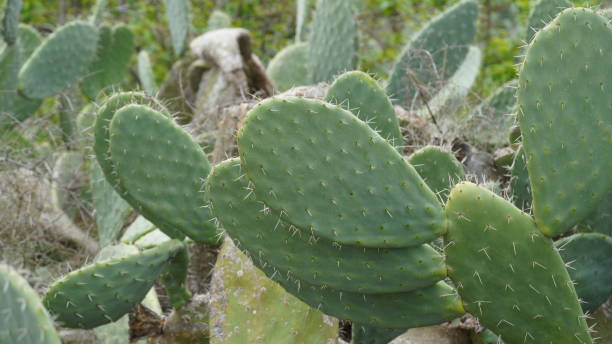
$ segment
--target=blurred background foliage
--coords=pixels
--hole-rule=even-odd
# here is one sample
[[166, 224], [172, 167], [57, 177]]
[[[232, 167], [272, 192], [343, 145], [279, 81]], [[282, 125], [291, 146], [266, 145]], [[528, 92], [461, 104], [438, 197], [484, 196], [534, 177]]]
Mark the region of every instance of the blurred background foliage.
[[[359, 15], [361, 40], [360, 54], [362, 70], [369, 72], [380, 78], [385, 78], [402, 46], [419, 28], [424, 22], [458, 0], [354, 0], [361, 10]], [[477, 97], [486, 97], [498, 86], [516, 76], [516, 66], [525, 34], [523, 30], [532, 0], [481, 0], [480, 44], [484, 51], [483, 69], [474, 90]], [[206, 31], [208, 17], [216, 8], [230, 14], [233, 26], [249, 29], [253, 37], [255, 52], [265, 64], [281, 49], [293, 41], [295, 32], [295, 0], [192, 0], [192, 13], [193, 36]], [[110, 23], [124, 22], [128, 24], [135, 34], [138, 51], [145, 48], [151, 56], [157, 81], [161, 82], [174, 61], [165, 17], [161, 0], [110, 0], [105, 20]], [[95, 0], [56, 0], [52, 1], [24, 0], [24, 8], [22, 12], [22, 22], [34, 25], [42, 32], [50, 32], [52, 28], [76, 17], [89, 15]], [[576, 0], [573, 4], [581, 6], [602, 6], [601, 0]], [[310, 0], [310, 5], [313, 9], [316, 0]]]

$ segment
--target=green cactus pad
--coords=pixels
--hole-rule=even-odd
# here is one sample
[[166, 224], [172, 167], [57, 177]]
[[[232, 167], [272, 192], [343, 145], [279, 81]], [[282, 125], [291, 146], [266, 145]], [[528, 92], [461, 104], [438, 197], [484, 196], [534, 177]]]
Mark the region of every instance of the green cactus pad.
[[492, 146], [499, 147], [506, 145], [507, 141], [507, 134], [516, 121], [515, 115], [516, 111], [516, 95], [518, 84], [518, 80], [511, 80], [501, 86], [488, 98], [475, 109], [470, 115], [470, 119], [475, 122], [474, 126], [478, 129], [473, 135], [472, 139], [479, 143]]
[[406, 248], [388, 249], [341, 246], [323, 238], [317, 238], [310, 233], [290, 227], [273, 215], [262, 211], [264, 206], [249, 189], [249, 182], [241, 171], [239, 158], [234, 158], [216, 165], [207, 181], [207, 190], [210, 196], [213, 211], [222, 226], [235, 242], [255, 260], [261, 259], [274, 265], [309, 283], [328, 286], [335, 289], [353, 292], [374, 293], [382, 293], [408, 291], [432, 285], [446, 276], [446, 269], [442, 256], [428, 245]]
[[449, 219], [446, 254], [449, 275], [456, 285], [466, 310], [479, 318], [481, 324], [494, 331], [509, 343], [593, 343], [573, 285], [562, 261], [551, 240], [542, 235], [535, 226], [533, 220], [510, 203], [490, 192], [473, 184], [461, 183], [453, 188], [446, 207], [446, 213]]
[[582, 309], [586, 312], [593, 313], [605, 302], [612, 293], [612, 237], [599, 233], [580, 233], [558, 240], [555, 244], [563, 259], [569, 266], [568, 271], [572, 279], [575, 283], [577, 293], [583, 302]]
[[220, 29], [232, 27], [231, 18], [227, 13], [219, 10], [214, 10], [210, 15], [207, 22], [207, 31], [210, 31]]
[[334, 77], [342, 73], [356, 68], [357, 62], [358, 35], [355, 14], [350, 1], [320, 0], [317, 4], [312, 26], [308, 47], [309, 74], [311, 83], [328, 82], [332, 81]]
[[100, 28], [97, 56], [90, 66], [88, 75], [81, 81], [81, 89], [86, 96], [91, 100], [95, 100], [101, 90], [120, 84], [125, 76], [132, 56], [134, 51], [134, 38], [130, 29], [124, 25], [118, 25], [112, 28], [105, 25]]
[[427, 146], [411, 154], [408, 160], [411, 165], [416, 169], [419, 174], [425, 181], [432, 191], [439, 195], [443, 202], [445, 203], [452, 188], [455, 184], [466, 179], [464, 168], [460, 162], [456, 159], [454, 155], [446, 151], [439, 147], [431, 146]]
[[513, 202], [515, 206], [524, 211], [526, 211], [531, 208], [532, 198], [531, 184], [530, 184], [526, 161], [525, 153], [522, 146], [515, 154], [511, 169], [510, 167], [511, 177], [509, 187]]
[[95, 212], [95, 216], [99, 241], [102, 246], [110, 245], [118, 240], [118, 235], [123, 227], [126, 216], [130, 213], [132, 209], [127, 202], [123, 200], [106, 180], [98, 163], [95, 160], [90, 163], [90, 179], [92, 196]]
[[67, 327], [88, 329], [116, 321], [132, 309], [136, 304], [140, 303], [159, 276], [164, 272], [169, 260], [183, 249], [183, 243], [173, 240], [149, 250], [122, 258], [117, 258], [99, 262], [74, 271], [52, 285], [45, 296], [44, 303], [47, 308], [57, 316], [57, 320]]
[[408, 329], [389, 329], [369, 326], [357, 323], [352, 323], [352, 344], [386, 344], [390, 343], [393, 339], [399, 336]]
[[432, 286], [403, 293], [367, 294], [343, 292], [310, 284], [287, 276], [287, 272], [279, 270], [269, 264], [265, 265], [254, 260], [255, 265], [265, 272], [267, 276], [277, 282], [289, 292], [312, 307], [332, 316], [375, 327], [404, 329], [439, 324], [460, 317], [465, 312], [455, 290], [444, 282], [439, 282]]
[[128, 105], [119, 110], [113, 118], [110, 128], [110, 143], [111, 159], [121, 184], [135, 202], [130, 204], [164, 232], [178, 230], [195, 241], [212, 244], [218, 241], [217, 232], [207, 208], [202, 208], [206, 201], [205, 195], [202, 194], [203, 182], [210, 172], [210, 165], [206, 156], [199, 145], [181, 128], [170, 119], [158, 112], [142, 105]]
[[530, 43], [538, 31], [545, 27], [549, 23], [561, 12], [565, 9], [573, 6], [571, 1], [567, 0], [538, 0], [533, 6], [528, 19], [526, 38], [526, 42]]
[[149, 248], [160, 245], [162, 243], [168, 241], [172, 239], [165, 234], [160, 230], [156, 228], [152, 228], [154, 229], [149, 231], [134, 241], [134, 245], [140, 248], [144, 249]]
[[13, 45], [5, 47], [0, 54], [0, 128], [13, 125], [25, 120], [35, 112], [41, 104], [41, 100], [33, 100], [26, 98], [17, 92], [19, 67], [21, 67], [22, 53], [20, 50], [21, 44], [18, 43]]
[[18, 34], [19, 19], [22, 6], [22, 0], [6, 0], [4, 7], [4, 14], [2, 18], [2, 34], [4, 41], [7, 45], [12, 45], [16, 43], [19, 35]]
[[296, 0], [296, 25], [295, 32], [296, 30], [295, 39], [296, 43], [302, 42], [307, 40], [306, 37], [306, 22], [308, 17], [310, 4], [310, 0]]
[[[97, 114], [94, 129], [95, 138], [93, 147], [96, 158], [109, 184], [114, 187], [118, 194], [132, 206], [139, 203], [124, 189], [117, 177], [110, 155], [110, 135], [109, 126], [116, 112], [123, 107], [130, 104], [142, 104], [153, 108], [168, 117], [170, 116], [167, 110], [153, 98], [149, 98], [142, 93], [134, 92], [125, 92], [116, 94], [108, 98], [104, 103]], [[183, 239], [185, 235], [166, 224], [164, 227], [166, 231], [172, 238]], [[148, 213], [144, 208], [139, 211], [145, 216], [150, 217], [156, 215]]]
[[108, 5], [109, 0], [96, 0], [92, 12], [93, 12], [89, 19], [92, 25], [97, 26], [99, 26], [102, 22], [104, 14]]
[[189, 0], [163, 0], [170, 29], [170, 34], [175, 55], [177, 57], [182, 55], [184, 51], [189, 33], [189, 29], [191, 22], [189, 15], [190, 11], [190, 4]]
[[121, 238], [121, 243], [133, 244], [139, 239], [145, 235], [156, 229], [154, 224], [142, 216], [138, 216], [128, 227]]
[[165, 272], [161, 276], [161, 281], [165, 288], [167, 293], [169, 303], [173, 306], [174, 309], [179, 309], [189, 303], [192, 295], [186, 288], [185, 284], [188, 272], [189, 258], [189, 253], [187, 245], [185, 243], [181, 243], [182, 247], [178, 250], [174, 256], [169, 259]]
[[87, 22], [79, 21], [73, 21], [58, 29], [39, 46], [21, 69], [19, 76], [20, 91], [27, 97], [33, 99], [40, 99], [55, 95], [68, 87], [73, 83], [87, 74], [90, 64], [94, 61], [97, 49], [98, 33], [97, 29]]
[[53, 171], [51, 186], [51, 200], [53, 205], [56, 209], [61, 210], [72, 219], [76, 218], [84, 205], [83, 200], [78, 197], [81, 190], [77, 185], [84, 179], [84, 156], [82, 152], [75, 151], [59, 152]]
[[297, 343], [308, 344], [335, 343], [338, 332], [338, 321], [326, 316], [319, 311], [308, 306], [287, 292], [281, 287], [269, 279], [259, 270], [232, 244], [231, 240], [225, 240], [219, 254], [215, 265], [211, 287], [212, 300], [210, 304], [211, 344], [278, 343]]
[[310, 84], [310, 80], [308, 74], [308, 43], [298, 43], [287, 47], [280, 51], [270, 62], [267, 69], [267, 73], [271, 80], [277, 92], [283, 92], [295, 86], [304, 86]]
[[149, 55], [146, 50], [142, 50], [138, 55], [138, 76], [141, 86], [145, 93], [149, 96], [153, 96], [157, 93], [158, 87], [155, 80]]
[[520, 109], [518, 113], [526, 158], [533, 194], [533, 210], [537, 226], [546, 235], [551, 237], [566, 231], [590, 214], [612, 186], [612, 131], [612, 117], [610, 113], [610, 99], [607, 90], [608, 85], [612, 85], [612, 69], [608, 68], [609, 55], [612, 51], [612, 31], [604, 18], [588, 9], [566, 9], [550, 24], [538, 33], [529, 47], [520, 73], [519, 102]]
[[383, 137], [387, 139], [392, 146], [401, 147], [403, 144], [403, 138], [394, 108], [384, 91], [373, 78], [365, 73], [358, 71], [352, 71], [344, 74], [337, 78], [328, 89], [324, 100], [335, 105], [336, 104], [349, 111], [368, 124]]
[[42, 42], [42, 37], [35, 28], [29, 25], [20, 24], [18, 28], [18, 37], [21, 60], [24, 61], [28, 59], [36, 49]]
[[417, 33], [413, 37], [399, 57], [392, 71], [387, 88], [387, 94], [393, 98], [395, 103], [410, 107], [418, 96], [419, 92], [418, 87], [440, 89], [440, 81], [446, 81], [459, 69], [468, 54], [469, 47], [474, 40], [476, 33], [476, 24], [478, 16], [478, 3], [474, 0], [463, 0], [445, 11], [433, 19]]
[[[128, 315], [125, 315], [115, 322], [97, 327], [94, 330], [97, 339], [100, 344], [129, 344], [129, 319]], [[98, 262], [114, 258], [122, 258], [139, 252], [138, 248], [131, 245], [119, 244], [102, 248], [96, 257], [95, 261]]]
[[54, 327], [53, 322], [41, 302], [37, 294], [30, 286], [27, 281], [11, 268], [5, 264], [0, 264], [0, 292], [2, 296], [0, 299], [0, 342], [9, 344], [14, 343], [49, 344], [61, 344], [60, 339]]
[[254, 184], [257, 197], [275, 211], [287, 216], [289, 222], [326, 239], [345, 244], [367, 247], [397, 247], [416, 246], [434, 239], [445, 232], [445, 221], [441, 207], [435, 196], [411, 165], [405, 162], [396, 150], [366, 124], [350, 113], [338, 107], [320, 101], [296, 98], [264, 100], [251, 111], [237, 137], [242, 165], [248, 177]]

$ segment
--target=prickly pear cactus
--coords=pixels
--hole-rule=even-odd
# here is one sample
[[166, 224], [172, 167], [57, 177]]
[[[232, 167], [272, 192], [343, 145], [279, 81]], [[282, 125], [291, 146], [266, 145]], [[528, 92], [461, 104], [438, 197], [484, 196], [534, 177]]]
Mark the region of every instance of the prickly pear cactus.
[[277, 213], [286, 215], [290, 223], [329, 240], [344, 244], [378, 248], [416, 246], [436, 238], [445, 231], [443, 212], [435, 196], [411, 165], [407, 164], [394, 148], [366, 124], [350, 113], [338, 107], [320, 101], [296, 98], [264, 100], [251, 111], [238, 135], [239, 151], [244, 172], [254, 184], [257, 197]]
[[471, 139], [478, 143], [498, 147], [503, 146], [507, 140], [507, 133], [516, 122], [516, 96], [518, 85], [518, 80], [511, 80], [501, 86], [488, 98], [475, 109], [470, 115], [470, 119], [474, 120], [475, 131], [470, 133]]
[[95, 60], [91, 63], [88, 74], [81, 83], [81, 89], [86, 96], [91, 100], [95, 100], [99, 92], [110, 87], [120, 84], [126, 73], [132, 56], [134, 51], [134, 38], [130, 29], [124, 25], [119, 25], [112, 27], [104, 25], [100, 29], [97, 53]]
[[531, 185], [529, 179], [526, 162], [526, 156], [523, 148], [521, 147], [515, 154], [513, 162], [510, 171], [511, 175], [509, 187], [512, 198], [512, 202], [520, 209], [524, 211], [531, 209], [532, 197]]
[[363, 121], [369, 124], [371, 128], [378, 132], [381, 136], [387, 139], [391, 145], [398, 147], [402, 147], [403, 143], [403, 139], [398, 120], [391, 102], [383, 90], [374, 79], [365, 73], [358, 71], [352, 71], [339, 76], [328, 89], [325, 98], [327, 102], [338, 105], [351, 112]]
[[415, 152], [409, 157], [408, 161], [417, 171], [427, 184], [431, 190], [439, 196], [444, 203], [445, 203], [452, 188], [455, 184], [466, 179], [464, 168], [460, 162], [456, 159], [454, 155], [438, 147], [432, 146], [427, 146]]
[[274, 343], [286, 342], [297, 343], [335, 343], [338, 331], [338, 321], [303, 303], [268, 278], [250, 262], [248, 258], [236, 248], [230, 240], [225, 240], [217, 259], [213, 275], [212, 292], [213, 297], [210, 306], [211, 344]]
[[4, 7], [4, 15], [2, 19], [2, 34], [4, 41], [7, 45], [11, 45], [15, 44], [18, 38], [18, 34], [19, 18], [22, 6], [22, 0], [6, 0]]
[[610, 190], [594, 211], [588, 216], [578, 225], [577, 230], [580, 232], [597, 232], [612, 236], [612, 226], [610, 225], [610, 221], [612, 217], [612, 190]]
[[148, 250], [122, 258], [111, 259], [92, 264], [71, 273], [53, 284], [49, 289], [44, 299], [44, 303], [47, 309], [56, 316], [57, 321], [67, 327], [89, 329], [115, 321], [123, 316], [142, 300], [160, 275], [164, 273], [169, 261], [186, 248], [181, 242], [174, 240]]
[[190, 13], [190, 0], [164, 0], [164, 4], [169, 25], [174, 52], [177, 57], [182, 55], [185, 49], [186, 43], [189, 33], [189, 28], [191, 24], [189, 13]]
[[308, 47], [309, 74], [311, 83], [330, 82], [335, 76], [347, 71], [355, 69], [357, 62], [357, 55], [358, 41], [357, 24], [354, 11], [350, 1], [324, 0], [319, 0], [315, 11]]
[[138, 76], [141, 86], [145, 93], [149, 96], [153, 96], [157, 93], [158, 87], [155, 80], [149, 55], [146, 50], [142, 50], [138, 55], [138, 64], [137, 68], [138, 72]]
[[479, 318], [481, 324], [494, 331], [507, 343], [592, 343], [585, 317], [582, 311], [573, 285], [564, 263], [551, 240], [542, 235], [530, 217], [500, 197], [471, 183], [461, 183], [453, 188], [446, 207], [449, 225], [446, 237], [448, 244], [446, 250], [448, 270], [449, 275], [457, 287], [466, 310]]
[[545, 27], [549, 23], [561, 12], [565, 9], [573, 6], [571, 1], [567, 0], [538, 0], [533, 6], [528, 19], [526, 38], [526, 42], [530, 43], [538, 31]]
[[547, 236], [554, 236], [566, 231], [590, 214], [612, 186], [612, 149], [612, 119], [606, 85], [612, 85], [612, 69], [608, 68], [607, 52], [612, 52], [612, 31], [605, 19], [589, 9], [578, 8], [564, 10], [555, 20], [537, 34], [528, 48], [526, 57], [520, 72], [518, 100], [520, 108], [518, 114], [533, 197], [533, 210], [537, 226]]
[[391, 249], [369, 248], [346, 245], [341, 246], [323, 238], [319, 238], [306, 231], [292, 228], [276, 216], [262, 212], [264, 204], [258, 200], [250, 189], [249, 182], [241, 169], [239, 159], [231, 159], [221, 163], [215, 167], [207, 183], [207, 187], [215, 214], [225, 230], [243, 250], [255, 259], [262, 259], [308, 283], [325, 285], [343, 291], [369, 293], [383, 293], [408, 291], [429, 286], [444, 278], [446, 274], [446, 269], [441, 255], [428, 245]]
[[126, 105], [115, 114], [110, 125], [110, 158], [113, 163], [115, 172], [123, 189], [130, 194], [132, 202], [128, 201], [135, 209], [147, 211], [142, 214], [166, 232], [177, 230], [196, 241], [212, 244], [218, 242], [219, 238], [208, 210], [201, 207], [206, 201], [206, 196], [201, 192], [203, 180], [210, 173], [210, 165], [205, 154], [197, 143], [173, 121], [161, 113], [142, 105]]
[[298, 43], [287, 47], [280, 51], [270, 62], [267, 68], [267, 72], [277, 92], [283, 92], [295, 86], [302, 86], [310, 84], [308, 65], [308, 43]]
[[25, 279], [7, 265], [0, 264], [0, 291], [2, 295], [0, 299], [0, 343], [61, 344], [60, 339], [54, 327], [53, 322], [41, 302], [38, 296]]
[[364, 325], [357, 323], [352, 323], [352, 344], [386, 344], [390, 343], [393, 339], [397, 337], [406, 331], [406, 329], [390, 329], [380, 328]]
[[583, 302], [582, 307], [585, 312], [593, 313], [605, 302], [612, 293], [612, 237], [599, 233], [579, 233], [560, 239], [554, 244], [558, 248], [562, 258], [569, 266], [568, 271], [572, 279], [576, 285], [576, 291]]
[[97, 29], [87, 22], [81, 21], [73, 21], [58, 29], [42, 43], [27, 61], [19, 73], [19, 90], [27, 97], [33, 99], [40, 99], [51, 96], [62, 91], [87, 74], [90, 64], [94, 61], [97, 49], [98, 33]]
[[464, 0], [449, 8], [432, 20], [417, 33], [413, 37], [400, 55], [392, 71], [387, 88], [387, 93], [393, 98], [395, 103], [409, 107], [419, 95], [419, 87], [440, 89], [439, 81], [446, 81], [458, 70], [468, 54], [470, 46], [474, 40], [476, 32], [476, 23], [478, 15], [478, 3], [473, 0]]

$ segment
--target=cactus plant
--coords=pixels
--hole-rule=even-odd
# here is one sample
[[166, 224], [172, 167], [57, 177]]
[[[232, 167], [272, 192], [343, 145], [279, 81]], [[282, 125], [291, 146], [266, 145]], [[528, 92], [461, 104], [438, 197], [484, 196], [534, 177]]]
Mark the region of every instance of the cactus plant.
[[452, 188], [455, 184], [466, 179], [465, 172], [460, 162], [450, 153], [445, 151], [438, 147], [432, 146], [427, 146], [415, 152], [409, 157], [408, 161], [417, 171], [427, 184], [431, 190], [439, 196], [441, 200], [445, 203]]
[[549, 23], [561, 12], [565, 9], [573, 7], [571, 1], [567, 0], [538, 0], [532, 7], [528, 20], [526, 38], [526, 42], [530, 43], [538, 31], [545, 27]]
[[566, 231], [585, 218], [604, 197], [612, 185], [612, 176], [605, 171], [612, 170], [612, 150], [608, 149], [610, 145], [612, 122], [609, 113], [608, 97], [604, 94], [605, 86], [612, 84], [612, 72], [606, 65], [605, 51], [612, 51], [612, 31], [604, 18], [590, 10], [582, 9], [567, 9], [545, 28], [538, 32], [529, 47], [520, 74], [518, 100], [520, 108], [518, 114], [533, 197], [533, 209], [537, 226], [546, 236], [554, 236]]
[[116, 86], [122, 81], [127, 69], [134, 50], [134, 39], [131, 30], [124, 25], [119, 25], [112, 27], [105, 25], [99, 29], [99, 38], [97, 55], [95, 59], [89, 67], [89, 73], [81, 82], [81, 90], [89, 99], [94, 100], [100, 91], [112, 86]]
[[164, 0], [164, 4], [169, 25], [173, 48], [175, 55], [179, 58], [183, 53], [186, 46], [186, 42], [189, 34], [190, 20], [189, 14], [190, 12], [190, 0]]
[[92, 264], [71, 273], [54, 283], [47, 292], [44, 299], [44, 303], [47, 309], [57, 316], [57, 320], [66, 327], [83, 328], [92, 328], [115, 321], [130, 311], [132, 307], [141, 302], [158, 277], [165, 272], [169, 262], [186, 249], [183, 243], [173, 240], [146, 251], [121, 258], [116, 258]]
[[5, 2], [4, 11], [4, 15], [2, 19], [2, 34], [4, 41], [7, 45], [11, 45], [15, 44], [18, 38], [18, 34], [19, 18], [21, 10], [22, 4], [22, 0], [9, 0]]
[[156, 95], [158, 88], [157, 84], [156, 84], [149, 55], [146, 50], [142, 50], [138, 55], [138, 77], [142, 88], [147, 95], [152, 97]]
[[53, 322], [41, 302], [38, 296], [25, 279], [21, 277], [18, 273], [8, 266], [0, 263], [0, 290], [3, 296], [0, 300], [0, 342], [5, 343], [60, 344], [60, 339], [53, 325]]
[[440, 80], [446, 81], [458, 70], [468, 54], [469, 47], [474, 40], [476, 32], [476, 22], [478, 15], [478, 6], [475, 0], [463, 0], [445, 11], [437, 17], [433, 19], [417, 33], [413, 37], [400, 55], [392, 71], [387, 88], [387, 93], [393, 98], [395, 103], [409, 107], [418, 96], [420, 86], [431, 87]]
[[98, 36], [97, 30], [89, 23], [77, 20], [69, 23], [58, 29], [41, 44], [27, 61], [21, 69], [19, 75], [19, 90], [27, 97], [33, 99], [40, 99], [51, 96], [62, 91], [87, 73], [90, 65], [94, 60], [96, 55]]
[[267, 72], [275, 88], [279, 92], [283, 92], [293, 87], [307, 85], [310, 83], [308, 67], [308, 43], [298, 43], [287, 47], [281, 50], [270, 62], [267, 68]]
[[532, 198], [531, 186], [527, 169], [525, 152], [522, 147], [515, 153], [513, 162], [510, 168], [511, 177], [509, 187], [513, 202], [518, 208], [524, 211], [531, 208]]
[[309, 39], [308, 50], [308, 55], [310, 78], [311, 83], [329, 82], [337, 75], [355, 68], [357, 63], [357, 50], [358, 46], [357, 25], [353, 8], [350, 1], [320, 0], [317, 4], [312, 25], [312, 31]]
[[563, 261], [555, 249], [551, 240], [542, 235], [531, 218], [500, 197], [473, 184], [463, 183], [457, 185], [451, 193], [446, 208], [449, 224], [446, 239], [449, 243], [446, 249], [449, 276], [456, 284], [466, 310], [479, 318], [482, 324], [493, 330], [509, 343], [531, 342], [538, 343], [592, 343], [587, 325], [572, 283]]

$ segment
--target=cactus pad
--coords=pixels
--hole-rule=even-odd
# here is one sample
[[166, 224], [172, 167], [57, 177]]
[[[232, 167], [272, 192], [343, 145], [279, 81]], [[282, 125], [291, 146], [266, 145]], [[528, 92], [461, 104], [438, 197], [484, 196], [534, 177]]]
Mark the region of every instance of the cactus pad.
[[118, 85], [124, 79], [130, 61], [134, 51], [134, 38], [130, 29], [124, 25], [118, 25], [113, 28], [109, 26], [102, 26], [100, 29], [100, 37], [98, 43], [98, 50], [96, 58], [89, 67], [89, 73], [81, 83], [81, 89], [86, 96], [91, 100], [95, 100], [100, 91], [109, 87]]
[[367, 247], [397, 247], [416, 246], [434, 239], [445, 232], [445, 221], [441, 207], [435, 196], [411, 165], [405, 162], [396, 150], [366, 124], [350, 113], [338, 107], [320, 101], [296, 98], [265, 100], [251, 110], [238, 136], [238, 142], [242, 165], [247, 176], [254, 184], [256, 196], [276, 212], [286, 215], [289, 222], [326, 239], [345, 244]]
[[267, 72], [277, 92], [283, 92], [295, 86], [301, 86], [308, 85], [310, 81], [308, 74], [308, 43], [298, 43], [287, 47], [280, 51], [270, 62], [267, 69]]
[[608, 68], [608, 56], [612, 51], [612, 31], [604, 18], [589, 9], [566, 9], [551, 23], [538, 33], [529, 47], [520, 73], [519, 94], [519, 119], [533, 195], [533, 209], [537, 226], [546, 235], [551, 237], [566, 231], [590, 214], [612, 186], [612, 148], [612, 118], [607, 87], [612, 86], [612, 69]]
[[258, 201], [249, 189], [249, 182], [241, 172], [240, 161], [236, 158], [221, 163], [214, 168], [207, 182], [207, 191], [209, 192], [213, 211], [223, 227], [241, 249], [247, 252], [254, 260], [261, 259], [274, 265], [309, 283], [329, 286], [335, 289], [353, 292], [376, 293], [407, 291], [432, 285], [446, 276], [446, 270], [442, 256], [429, 246], [424, 245], [407, 248], [384, 249], [355, 247], [347, 245], [341, 246], [323, 238], [317, 238], [308, 232], [291, 228], [272, 214], [267, 214], [263, 211], [264, 205]]
[[149, 55], [146, 50], [142, 50], [138, 55], [138, 76], [141, 86], [145, 93], [149, 96], [154, 96], [157, 92], [158, 87], [155, 80]]
[[531, 208], [532, 199], [531, 188], [526, 163], [525, 153], [522, 146], [515, 154], [511, 169], [510, 167], [511, 177], [509, 187], [512, 197], [513, 202], [520, 210], [526, 211]]
[[568, 271], [572, 279], [576, 284], [576, 289], [578, 296], [582, 299], [583, 303], [582, 307], [585, 312], [593, 313], [605, 302], [612, 293], [612, 237], [599, 233], [579, 233], [559, 240], [554, 244], [559, 250], [562, 258], [569, 266]]
[[388, 140], [391, 145], [401, 147], [403, 144], [403, 139], [398, 120], [393, 106], [384, 91], [373, 78], [365, 73], [357, 71], [352, 71], [339, 76], [328, 89], [325, 98], [328, 103], [336, 104], [349, 111], [362, 120], [367, 123], [384, 138]]
[[210, 172], [210, 165], [205, 154], [197, 143], [173, 121], [162, 114], [145, 106], [139, 105], [129, 105], [117, 111], [110, 125], [110, 143], [111, 159], [121, 184], [135, 202], [130, 204], [138, 210], [145, 210], [144, 216], [157, 225], [162, 230], [178, 230], [198, 242], [216, 243], [218, 239], [215, 226], [211, 221], [208, 209], [202, 207], [206, 201], [202, 192], [203, 182]]
[[170, 29], [170, 34], [175, 55], [177, 57], [181, 56], [184, 52], [191, 22], [189, 14], [190, 12], [190, 0], [164, 0], [164, 3], [166, 14]]
[[454, 155], [439, 148], [434, 146], [427, 146], [413, 153], [408, 160], [411, 165], [416, 169], [419, 174], [425, 181], [432, 191], [439, 195], [443, 202], [445, 203], [452, 188], [455, 184], [466, 179], [464, 168], [460, 162], [456, 159]]
[[158, 277], [164, 272], [169, 260], [183, 249], [183, 244], [174, 240], [146, 251], [121, 258], [112, 259], [99, 262], [74, 271], [52, 285], [45, 296], [44, 301], [47, 308], [57, 316], [57, 320], [67, 327], [88, 329], [115, 321], [131, 310], [133, 306], [141, 302]]
[[6, 0], [4, 7], [4, 14], [2, 18], [2, 34], [4, 41], [7, 45], [12, 45], [16, 43], [19, 35], [18, 34], [19, 18], [22, 6], [22, 0]]
[[530, 14], [528, 20], [526, 38], [526, 42], [531, 42], [537, 32], [543, 28], [549, 23], [561, 12], [565, 9], [572, 7], [572, 2], [568, 0], [538, 0], [533, 6]]
[[0, 299], [0, 343], [7, 343], [55, 344], [61, 344], [60, 339], [55, 329], [52, 321], [36, 293], [30, 286], [27, 281], [16, 272], [8, 266], [0, 263], [0, 292], [2, 296]]
[[492, 193], [473, 184], [463, 182], [453, 188], [446, 207], [446, 213], [449, 219], [447, 238], [448, 243], [446, 251], [449, 276], [457, 286], [466, 310], [480, 319], [480, 323], [501, 335], [504, 341], [512, 343], [592, 343], [585, 320], [572, 283], [562, 260], [551, 241], [539, 232], [531, 218], [508, 202]]
[[449, 8], [432, 20], [415, 35], [400, 55], [392, 71], [387, 88], [387, 93], [393, 98], [395, 103], [409, 107], [418, 96], [418, 87], [440, 89], [440, 84], [449, 79], [460, 67], [468, 54], [469, 47], [474, 40], [476, 33], [476, 24], [478, 16], [478, 3], [473, 0], [464, 0]]
[[329, 82], [336, 76], [344, 72], [355, 69], [357, 62], [357, 50], [358, 46], [357, 25], [354, 12], [350, 1], [320, 0], [317, 4], [308, 46], [309, 50], [308, 55], [310, 80], [312, 83]]
[[43, 42], [36, 50], [21, 69], [19, 76], [20, 91], [28, 98], [39, 99], [55, 95], [68, 87], [88, 72], [90, 64], [94, 61], [97, 49], [98, 33], [97, 29], [90, 24], [82, 21], [73, 21], [58, 29]]

